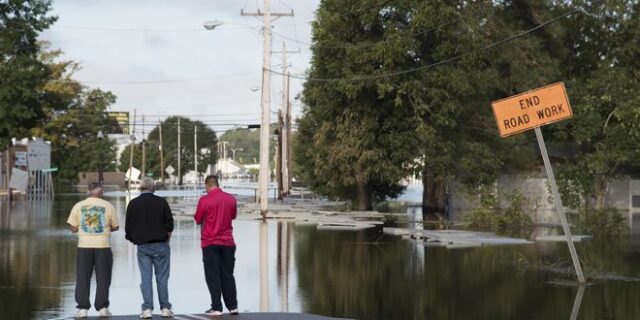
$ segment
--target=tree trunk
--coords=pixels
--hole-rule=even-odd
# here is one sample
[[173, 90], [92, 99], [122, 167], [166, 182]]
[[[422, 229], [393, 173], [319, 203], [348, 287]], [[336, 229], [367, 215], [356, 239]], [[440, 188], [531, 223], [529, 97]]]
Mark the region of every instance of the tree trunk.
[[603, 209], [605, 205], [606, 182], [606, 179], [601, 175], [597, 175], [595, 178], [595, 183], [594, 190], [596, 203], [595, 204], [595, 208], [598, 209]]
[[429, 221], [440, 220], [440, 217], [445, 217], [446, 196], [445, 179], [438, 179], [431, 174], [428, 173], [423, 170], [422, 174], [423, 190], [422, 211], [423, 221]]
[[372, 198], [371, 189], [368, 184], [364, 182], [358, 181], [357, 186], [357, 193], [358, 207], [357, 205], [358, 210], [362, 211], [373, 210], [372, 202]]

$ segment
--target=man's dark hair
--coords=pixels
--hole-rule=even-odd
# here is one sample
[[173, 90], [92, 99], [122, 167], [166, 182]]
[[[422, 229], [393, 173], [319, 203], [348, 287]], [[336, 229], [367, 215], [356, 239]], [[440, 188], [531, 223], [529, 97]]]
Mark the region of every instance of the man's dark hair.
[[213, 175], [210, 175], [206, 177], [205, 181], [205, 185], [208, 187], [219, 187], [219, 184], [217, 176]]

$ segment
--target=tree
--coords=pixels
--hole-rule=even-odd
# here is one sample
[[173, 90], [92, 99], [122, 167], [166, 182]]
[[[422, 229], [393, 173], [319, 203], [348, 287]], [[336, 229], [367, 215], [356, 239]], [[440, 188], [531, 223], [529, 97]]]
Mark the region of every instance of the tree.
[[[52, 164], [59, 168], [58, 177], [67, 180], [76, 180], [79, 172], [88, 171], [98, 171], [101, 166], [106, 171], [115, 170], [115, 161], [116, 157], [115, 144], [105, 136], [111, 132], [120, 132], [120, 127], [116, 121], [105, 114], [106, 109], [115, 102], [116, 97], [110, 92], [106, 92], [99, 89], [85, 89], [72, 99], [66, 110], [61, 110], [50, 115], [49, 120], [39, 129], [33, 130], [52, 143]], [[99, 139], [97, 134], [101, 130], [105, 138]], [[75, 86], [73, 80], [68, 86]]]
[[106, 171], [115, 169], [114, 163], [115, 157], [114, 143], [105, 138], [101, 140], [97, 138], [98, 131], [102, 131], [105, 136], [109, 133], [118, 131], [120, 127], [116, 121], [106, 116], [105, 112], [115, 101], [116, 97], [110, 92], [106, 92], [99, 89], [91, 89], [84, 87], [72, 78], [73, 73], [80, 67], [73, 61], [61, 60], [62, 52], [58, 50], [49, 52], [47, 43], [40, 43], [39, 60], [50, 70], [49, 77], [44, 84], [41, 102], [42, 117], [37, 125], [28, 131], [31, 136], [42, 137], [52, 143], [52, 166], [59, 168], [57, 177], [66, 180], [76, 180], [78, 172], [87, 171], [98, 171], [101, 166]]
[[40, 47], [37, 42], [37, 35], [48, 27], [57, 19], [47, 15], [52, 2], [45, 0], [24, 1], [18, 0], [9, 0], [0, 3], [0, 119], [0, 146], [7, 146], [11, 138], [23, 136], [31, 128], [36, 127], [45, 116], [43, 109], [44, 87], [51, 72], [47, 65], [40, 60], [38, 56]]
[[[171, 165], [178, 170], [177, 152], [178, 119], [180, 119], [181, 136], [180, 140], [181, 148], [181, 173], [184, 174], [194, 168], [194, 129], [197, 125], [198, 159], [198, 172], [205, 172], [208, 165], [214, 165], [218, 159], [217, 148], [218, 139], [215, 132], [201, 121], [189, 119], [185, 117], [173, 116], [166, 119], [160, 125], [162, 126], [164, 159], [165, 165]], [[150, 145], [159, 145], [159, 130], [156, 126], [149, 134], [148, 139]], [[151, 162], [149, 168], [153, 168], [154, 164]], [[179, 177], [181, 183], [183, 177]]]
[[[407, 103], [406, 96], [395, 83], [384, 79], [373, 79], [365, 81], [351, 81], [347, 79], [335, 81], [309, 81], [305, 83], [303, 101], [307, 106], [299, 123], [298, 139], [295, 145], [295, 159], [299, 165], [298, 176], [316, 192], [335, 198], [353, 200], [361, 211], [371, 209], [373, 201], [397, 196], [403, 189], [399, 181], [408, 174], [417, 141], [413, 133], [412, 110]], [[363, 75], [379, 75], [402, 66], [410, 59], [411, 52], [406, 48], [412, 44], [397, 36], [397, 30], [406, 28], [408, 16], [387, 1], [352, 1], [346, 4], [342, 1], [327, 0], [321, 2], [317, 12], [317, 18], [313, 25], [313, 55], [310, 78], [346, 78]], [[410, 7], [410, 3], [405, 1], [403, 9]]]
[[559, 171], [559, 182], [565, 203], [575, 208], [589, 209], [591, 199], [595, 201], [595, 207], [601, 209], [605, 207], [604, 198], [608, 181], [618, 176], [640, 172], [640, 151], [636, 145], [640, 135], [640, 98], [638, 94], [640, 90], [640, 65], [637, 58], [640, 51], [638, 44], [640, 18], [639, 5], [625, 1], [613, 1], [601, 6], [591, 6], [586, 2], [573, 4], [585, 6], [585, 14], [577, 15], [566, 21], [566, 31], [564, 35], [566, 46], [574, 50], [573, 54], [563, 57], [563, 70], [568, 80], [568, 89], [574, 112], [574, 118], [550, 130], [556, 145], [572, 146], [572, 152], [561, 158], [562, 164]]
[[[236, 129], [230, 130], [221, 135], [220, 140], [219, 138], [221, 144], [223, 141], [228, 142], [227, 147], [227, 157], [231, 157], [232, 155], [230, 148], [239, 148], [243, 149], [236, 154], [236, 161], [242, 164], [257, 163], [259, 160], [260, 130], [255, 130], [240, 128]], [[270, 161], [273, 161], [277, 141], [272, 137], [270, 144]], [[272, 131], [276, 127], [272, 126]]]
[[[158, 142], [154, 141], [146, 141], [133, 144], [134, 149], [133, 166], [142, 171], [142, 143], [145, 143], [145, 156], [146, 160], [145, 167], [146, 172], [145, 175], [150, 177], [159, 178], [164, 170], [161, 166], [160, 155], [160, 150]], [[129, 169], [129, 165], [131, 145], [127, 145], [121, 154], [119, 168], [120, 172], [125, 172]], [[168, 165], [165, 161], [165, 167]]]
[[[556, 2], [547, 0], [466, 1], [355, 1], [348, 5], [327, 0], [321, 3], [314, 26], [313, 63], [304, 93], [304, 102], [308, 105], [301, 120], [296, 153], [300, 177], [318, 192], [336, 197], [357, 193], [352, 187], [374, 175], [357, 171], [365, 168], [380, 172], [392, 167], [412, 169], [423, 177], [423, 214], [426, 219], [444, 212], [447, 186], [452, 179], [461, 180], [471, 186], [490, 184], [502, 172], [538, 169], [540, 162], [531, 132], [504, 139], [499, 138], [489, 106], [492, 101], [558, 81], [565, 81], [574, 106], [575, 120], [545, 128], [554, 160], [561, 161], [560, 180], [579, 189], [580, 194], [592, 194], [600, 206], [606, 181], [623, 172], [637, 172], [639, 158], [635, 143], [638, 133], [638, 12], [638, 2], [614, 1], [595, 7], [591, 1]], [[380, 138], [391, 131], [394, 140], [415, 149], [398, 153], [397, 162], [361, 161], [373, 153], [379, 155], [394, 149]], [[567, 146], [576, 148], [568, 158], [553, 152]], [[384, 129], [371, 125], [380, 114], [389, 126]], [[525, 30], [533, 30], [524, 36], [500, 42]], [[397, 113], [385, 114], [379, 111], [393, 105]], [[571, 11], [571, 16], [551, 20]], [[406, 125], [413, 126], [413, 135], [409, 134]], [[573, 12], [576, 7], [584, 7], [582, 12]], [[543, 28], [538, 27], [548, 21], [554, 21]], [[485, 47], [481, 52], [469, 53]]]
[[[508, 36], [514, 26], [506, 28], [488, 21], [485, 11], [501, 10], [489, 2], [471, 3], [463, 1], [445, 2], [396, 1], [369, 1], [349, 6], [332, 6], [331, 1], [326, 1], [325, 10], [332, 10], [330, 18], [323, 18], [323, 5], [318, 12], [317, 29], [326, 24], [321, 31], [315, 31], [314, 56], [311, 78], [343, 78], [379, 75], [413, 69], [418, 71], [381, 77], [374, 80], [358, 79], [331, 82], [309, 81], [305, 87], [305, 101], [310, 106], [300, 124], [300, 140], [297, 159], [308, 174], [302, 180], [318, 182], [314, 189], [327, 193], [322, 186], [334, 191], [348, 180], [329, 185], [327, 172], [336, 172], [345, 177], [340, 167], [351, 161], [335, 162], [329, 161], [340, 153], [331, 150], [329, 141], [324, 141], [313, 148], [308, 141], [318, 141], [318, 132], [338, 135], [343, 114], [352, 108], [359, 117], [369, 116], [374, 109], [370, 107], [357, 109], [348, 104], [385, 105], [379, 101], [371, 102], [370, 97], [389, 100], [394, 108], [395, 115], [381, 113], [387, 127], [367, 127], [369, 135], [388, 134], [402, 147], [381, 144], [376, 147], [397, 156], [393, 163], [380, 162], [361, 164], [377, 172], [383, 164], [401, 169], [385, 179], [399, 180], [408, 168], [422, 176], [424, 186], [423, 215], [430, 219], [444, 211], [448, 182], [457, 177], [472, 185], [491, 183], [502, 170], [504, 164], [531, 166], [531, 161], [523, 161], [524, 156], [531, 155], [531, 144], [521, 144], [518, 137], [503, 142], [498, 137], [489, 105], [496, 97], [503, 97], [524, 87], [535, 87], [553, 65], [535, 72], [533, 78], [528, 67], [548, 59], [545, 54], [537, 54], [541, 45], [536, 41], [522, 41], [506, 54], [486, 53], [466, 56], [462, 59], [434, 67], [430, 65], [473, 50]], [[353, 126], [363, 126], [350, 115], [351, 123], [343, 129], [354, 131], [344, 135], [357, 141], [366, 141]], [[345, 140], [335, 139], [337, 145], [343, 145], [353, 152], [352, 158], [366, 153], [367, 148], [353, 148]], [[325, 99], [326, 104], [340, 107], [318, 109], [313, 99]], [[520, 75], [527, 73], [526, 81], [511, 78], [512, 74]], [[358, 25], [360, 19], [367, 18], [376, 22]], [[328, 167], [321, 176], [318, 171], [323, 165]], [[329, 154], [326, 158], [318, 158], [326, 149]], [[354, 31], [340, 24], [353, 24]], [[374, 87], [369, 92], [361, 89]], [[336, 192], [348, 193], [348, 189]]]

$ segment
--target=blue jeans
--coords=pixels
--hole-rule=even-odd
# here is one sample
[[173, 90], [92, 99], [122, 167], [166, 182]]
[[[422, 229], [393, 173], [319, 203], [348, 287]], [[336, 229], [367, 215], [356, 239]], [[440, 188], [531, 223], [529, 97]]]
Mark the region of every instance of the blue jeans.
[[141, 275], [141, 283], [140, 287], [143, 298], [142, 310], [153, 309], [153, 296], [152, 273], [152, 266], [155, 272], [156, 283], [159, 299], [161, 309], [171, 309], [173, 305], [169, 302], [168, 287], [168, 282], [170, 271], [170, 247], [168, 242], [158, 242], [154, 243], [143, 244], [137, 246], [137, 254], [139, 267]]

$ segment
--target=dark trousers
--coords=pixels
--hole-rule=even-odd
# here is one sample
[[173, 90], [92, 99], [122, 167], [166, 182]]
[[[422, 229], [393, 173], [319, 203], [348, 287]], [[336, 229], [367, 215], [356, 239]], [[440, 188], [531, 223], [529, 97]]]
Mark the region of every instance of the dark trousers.
[[94, 304], [96, 311], [109, 306], [109, 289], [111, 281], [113, 260], [111, 248], [77, 248], [77, 255], [76, 284], [75, 293], [75, 297], [78, 309], [88, 309], [91, 307], [90, 298], [90, 287], [92, 275], [95, 268], [97, 286]]
[[232, 310], [237, 308], [237, 293], [235, 279], [233, 274], [235, 262], [235, 256], [236, 246], [225, 246], [211, 245], [203, 248], [203, 259], [206, 282], [211, 296], [211, 307], [213, 310], [222, 311], [221, 294], [228, 310]]

